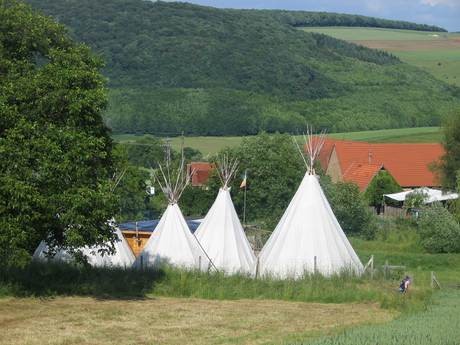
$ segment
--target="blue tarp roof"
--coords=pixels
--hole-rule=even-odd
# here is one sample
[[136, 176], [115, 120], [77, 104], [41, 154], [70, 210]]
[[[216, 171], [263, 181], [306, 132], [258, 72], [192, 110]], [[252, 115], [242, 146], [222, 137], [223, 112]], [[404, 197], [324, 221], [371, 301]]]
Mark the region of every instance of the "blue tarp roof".
[[[158, 224], [160, 220], [145, 220], [143, 221], [138, 221], [137, 223], [137, 227], [139, 231], [144, 231], [153, 232]], [[134, 221], [132, 222], [128, 222], [119, 224], [120, 231], [121, 230], [130, 230], [135, 231], [136, 229], [136, 222]], [[200, 221], [192, 220], [186, 220], [187, 224], [192, 233], [196, 232], [195, 231], [198, 227], [200, 223]]]

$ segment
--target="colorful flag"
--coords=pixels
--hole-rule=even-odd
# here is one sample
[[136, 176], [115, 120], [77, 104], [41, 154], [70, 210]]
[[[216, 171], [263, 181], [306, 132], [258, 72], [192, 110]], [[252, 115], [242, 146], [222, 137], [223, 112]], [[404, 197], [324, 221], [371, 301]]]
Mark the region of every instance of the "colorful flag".
[[246, 188], [247, 182], [247, 172], [246, 170], [242, 181], [240, 185], [240, 188]]

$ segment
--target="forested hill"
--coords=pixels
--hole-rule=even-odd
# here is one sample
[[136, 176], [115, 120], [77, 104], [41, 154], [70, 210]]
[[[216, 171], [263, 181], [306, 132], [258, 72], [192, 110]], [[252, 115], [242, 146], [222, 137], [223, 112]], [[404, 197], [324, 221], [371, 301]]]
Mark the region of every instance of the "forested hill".
[[366, 27], [385, 28], [424, 31], [447, 32], [446, 29], [433, 25], [421, 24], [404, 21], [383, 19], [379, 18], [365, 16], [325, 12], [298, 11], [276, 10], [265, 10], [265, 12], [281, 22], [290, 25], [298, 27], [310, 27], [333, 26], [358, 27]]
[[107, 123], [117, 132], [171, 135], [182, 133], [200, 135], [230, 135], [253, 134], [261, 130], [294, 132], [302, 130], [308, 123], [334, 131], [432, 125], [438, 124], [441, 116], [459, 104], [458, 90], [444, 84], [418, 69], [402, 63], [396, 58], [386, 53], [362, 47], [321, 35], [304, 32], [278, 18], [280, 11], [225, 10], [182, 3], [154, 2], [135, 0], [28, 0], [32, 5], [53, 16], [69, 27], [70, 33], [103, 55], [107, 65], [104, 72], [109, 79], [110, 93], [110, 105], [107, 114]]

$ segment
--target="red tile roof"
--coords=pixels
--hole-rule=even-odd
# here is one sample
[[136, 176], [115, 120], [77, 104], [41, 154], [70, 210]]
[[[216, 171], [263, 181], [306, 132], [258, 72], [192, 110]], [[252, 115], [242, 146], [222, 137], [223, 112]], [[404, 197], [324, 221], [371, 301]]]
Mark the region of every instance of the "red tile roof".
[[191, 179], [191, 185], [194, 186], [201, 186], [205, 184], [206, 184], [213, 169], [215, 169], [215, 165], [211, 163], [205, 162], [191, 162], [191, 163], [187, 165], [187, 170], [189, 174], [192, 174]]
[[354, 164], [361, 163], [361, 164], [384, 165], [385, 169], [391, 174], [402, 187], [433, 186], [440, 186], [435, 174], [430, 169], [430, 165], [439, 160], [444, 153], [442, 145], [435, 143], [372, 143], [341, 140], [327, 139], [324, 147], [325, 151], [322, 155], [330, 155], [335, 148], [338, 158], [342, 173], [343, 174]]
[[365, 191], [372, 180], [378, 173], [378, 172], [384, 168], [383, 165], [379, 164], [354, 163], [353, 163], [352, 163], [343, 174], [343, 181], [356, 183], [361, 191]]

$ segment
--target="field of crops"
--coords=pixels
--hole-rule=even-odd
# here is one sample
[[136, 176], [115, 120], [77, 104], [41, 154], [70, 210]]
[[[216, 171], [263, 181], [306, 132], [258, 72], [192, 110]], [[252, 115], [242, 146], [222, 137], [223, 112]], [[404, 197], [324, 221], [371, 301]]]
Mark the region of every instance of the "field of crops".
[[375, 28], [326, 27], [319, 28], [303, 28], [303, 30], [326, 34], [341, 39], [346, 40], [372, 48], [380, 49], [388, 51], [399, 57], [403, 61], [421, 68], [432, 74], [436, 77], [448, 83], [460, 86], [460, 34], [456, 33], [441, 33]]
[[341, 334], [337, 336], [323, 338], [303, 344], [308, 345], [366, 345], [370, 344], [389, 345], [432, 345], [436, 344], [443, 345], [460, 345], [460, 290], [447, 290], [435, 296], [433, 303], [426, 312], [414, 314], [399, 318], [389, 323], [382, 325], [367, 326], [345, 331]]
[[[329, 136], [338, 139], [343, 139], [376, 142], [439, 142], [441, 139], [441, 130], [437, 127], [420, 127], [418, 128], [408, 128], [368, 131], [340, 133], [333, 133]], [[226, 147], [234, 147], [239, 145], [243, 137], [184, 137], [184, 146], [200, 150], [205, 156], [214, 154]], [[116, 141], [122, 143], [135, 143], [144, 136], [138, 135], [130, 135], [124, 134], [113, 136]], [[179, 149], [182, 144], [182, 137], [176, 137], [171, 139], [171, 143], [174, 149]]]

